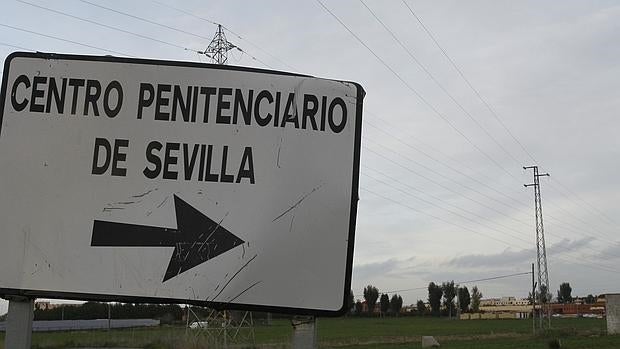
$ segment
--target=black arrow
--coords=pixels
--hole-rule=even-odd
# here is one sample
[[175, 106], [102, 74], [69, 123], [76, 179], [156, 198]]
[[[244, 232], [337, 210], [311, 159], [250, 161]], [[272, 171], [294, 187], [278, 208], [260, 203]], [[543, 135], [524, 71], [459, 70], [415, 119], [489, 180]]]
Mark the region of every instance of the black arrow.
[[91, 246], [120, 247], [175, 247], [163, 279], [164, 282], [235, 247], [245, 242], [175, 195], [174, 200], [177, 223], [177, 229], [95, 220], [93, 226]]

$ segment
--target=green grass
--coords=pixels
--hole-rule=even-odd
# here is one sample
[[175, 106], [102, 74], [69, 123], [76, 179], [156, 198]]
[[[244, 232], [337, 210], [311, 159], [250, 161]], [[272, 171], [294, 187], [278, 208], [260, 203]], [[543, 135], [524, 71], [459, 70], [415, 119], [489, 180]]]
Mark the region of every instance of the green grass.
[[[319, 319], [319, 338], [323, 341], [347, 340], [360, 341], [367, 339], [375, 339], [383, 337], [417, 337], [425, 335], [438, 336], [459, 336], [463, 337], [472, 336], [531, 336], [532, 330], [532, 322], [527, 320], [465, 320], [461, 321], [435, 318], [418, 318], [403, 317], [399, 318], [357, 318]], [[554, 333], [560, 333], [565, 336], [572, 335], [598, 335], [602, 333], [605, 327], [604, 319], [558, 319], [553, 321]]]
[[[381, 348], [392, 349], [416, 348], [421, 347], [421, 335], [433, 335], [441, 344], [442, 348], [466, 349], [471, 348], [507, 349], [526, 348], [548, 348], [548, 342], [555, 338], [560, 339], [563, 348], [584, 348], [613, 349], [620, 348], [620, 336], [604, 336], [605, 320], [595, 319], [553, 319], [553, 331], [533, 337], [531, 320], [465, 320], [461, 321], [433, 318], [402, 317], [400, 318], [348, 318], [318, 319], [319, 344], [322, 348], [365, 349]], [[191, 349], [212, 348], [216, 346], [205, 336], [196, 331], [187, 331], [182, 327], [163, 326], [156, 328], [148, 328], [105, 331], [71, 331], [33, 334], [33, 349], [55, 349], [77, 347], [101, 347], [112, 346], [151, 349]], [[258, 347], [281, 348], [289, 347], [292, 331], [290, 322], [285, 320], [275, 320], [272, 326], [255, 326], [256, 343]], [[3, 349], [4, 334], [0, 334], [0, 348]]]

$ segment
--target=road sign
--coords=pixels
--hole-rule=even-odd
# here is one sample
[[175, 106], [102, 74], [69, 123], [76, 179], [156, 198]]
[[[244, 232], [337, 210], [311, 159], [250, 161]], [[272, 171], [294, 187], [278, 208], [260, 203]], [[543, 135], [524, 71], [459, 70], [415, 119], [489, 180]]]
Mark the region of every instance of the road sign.
[[191, 303], [219, 307], [330, 316], [345, 312], [350, 288], [358, 185], [363, 89], [355, 83], [323, 79], [282, 72], [184, 62], [35, 53], [13, 53], [5, 62], [0, 103], [0, 234], [0, 294], [69, 299]]

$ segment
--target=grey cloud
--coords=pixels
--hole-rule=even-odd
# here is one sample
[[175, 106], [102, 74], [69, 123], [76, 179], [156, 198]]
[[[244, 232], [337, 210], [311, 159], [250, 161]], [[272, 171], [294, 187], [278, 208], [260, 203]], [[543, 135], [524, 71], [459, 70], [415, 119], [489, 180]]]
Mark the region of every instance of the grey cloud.
[[572, 251], [575, 251], [590, 244], [593, 239], [592, 237], [585, 237], [580, 239], [576, 240], [563, 239], [557, 243], [550, 245], [547, 249], [548, 254], [554, 254]]
[[372, 263], [368, 263], [359, 265], [354, 265], [353, 270], [353, 274], [356, 279], [367, 279], [390, 272], [397, 267], [398, 261], [394, 259], [389, 259], [384, 261]]
[[416, 265], [413, 264], [417, 257], [408, 257], [410, 258], [399, 259], [391, 258], [383, 261], [354, 265], [353, 270], [353, 278], [357, 280], [370, 279], [376, 279], [376, 278], [389, 275], [392, 278], [404, 278], [416, 275], [428, 274], [423, 267], [424, 263]]
[[505, 266], [524, 262], [532, 259], [534, 255], [534, 250], [532, 249], [514, 251], [507, 249], [500, 253], [494, 254], [474, 254], [461, 256], [453, 259], [447, 262], [448, 265], [466, 267], [484, 267]]
[[620, 243], [616, 243], [614, 244], [610, 244], [605, 247], [601, 250], [601, 254], [607, 256], [605, 257], [610, 257], [616, 259], [616, 258], [620, 258]]
[[[534, 248], [530, 249], [514, 250], [507, 249], [500, 253], [492, 254], [474, 254], [466, 255], [454, 258], [446, 263], [451, 266], [470, 267], [473, 268], [507, 266], [518, 264], [527, 264], [534, 260], [536, 255]], [[585, 237], [577, 240], [562, 239], [558, 242], [547, 247], [547, 254], [557, 254], [576, 251], [588, 245], [593, 238]]]

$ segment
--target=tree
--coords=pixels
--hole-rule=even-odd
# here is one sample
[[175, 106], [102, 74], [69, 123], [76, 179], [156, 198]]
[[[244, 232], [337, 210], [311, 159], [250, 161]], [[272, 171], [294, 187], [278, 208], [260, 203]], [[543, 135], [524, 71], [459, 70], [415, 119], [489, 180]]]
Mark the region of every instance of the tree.
[[362, 313], [363, 309], [363, 303], [359, 300], [357, 300], [355, 304], [355, 312], [358, 316], [359, 315]]
[[355, 302], [353, 290], [350, 290], [350, 293], [348, 297], [348, 308], [349, 312], [353, 312], [355, 307]]
[[539, 289], [535, 291], [535, 294], [533, 297], [532, 292], [528, 292], [528, 300], [530, 305], [533, 304], [534, 297], [538, 303], [537, 304], [550, 302], [552, 299], [552, 294], [548, 292], [546, 286], [542, 285], [544, 286], [539, 287]]
[[395, 294], [391, 297], [390, 302], [390, 309], [393, 314], [397, 316], [400, 312], [402, 308], [403, 301], [401, 296], [396, 294]]
[[444, 306], [448, 311], [450, 319], [454, 313], [455, 315], [455, 308], [454, 299], [456, 295], [456, 289], [454, 284], [454, 280], [449, 282], [444, 282], [441, 287], [443, 291], [444, 302]]
[[596, 297], [591, 294], [589, 294], [586, 298], [585, 302], [587, 303], [585, 304], [594, 304], [596, 301]]
[[468, 289], [465, 285], [464, 287], [458, 289], [458, 302], [461, 312], [465, 313], [469, 310], [469, 306], [471, 302], [471, 299], [470, 294]]
[[386, 294], [382, 294], [380, 298], [380, 307], [381, 313], [382, 315], [388, 312], [388, 311], [390, 307], [390, 300], [388, 295]]
[[483, 295], [475, 285], [472, 289], [471, 298], [471, 307], [473, 312], [479, 312], [480, 308], [480, 302]]
[[375, 287], [371, 285], [366, 286], [364, 290], [363, 294], [368, 308], [367, 309], [368, 313], [371, 314], [373, 313], [377, 300], [379, 297], [379, 290]]
[[550, 303], [552, 299], [552, 295], [548, 290], [547, 286], [542, 284], [539, 288], [537, 296], [538, 299], [540, 304]]
[[438, 316], [440, 312], [441, 299], [443, 295], [443, 291], [441, 286], [437, 285], [433, 282], [430, 282], [428, 288], [428, 301], [433, 315]]
[[569, 283], [568, 282], [564, 282], [560, 285], [560, 289], [557, 292], [557, 299], [558, 303], [572, 303], [573, 299], [572, 294], [571, 296], [572, 289]]
[[426, 313], [427, 309], [425, 304], [423, 300], [418, 300], [417, 303], [417, 312], [422, 315], [423, 315]]
[[360, 315], [362, 313], [363, 309], [363, 304], [359, 299], [355, 304], [355, 311], [357, 315]]

